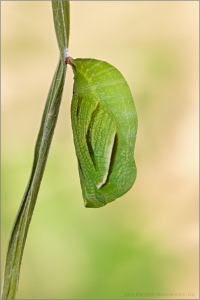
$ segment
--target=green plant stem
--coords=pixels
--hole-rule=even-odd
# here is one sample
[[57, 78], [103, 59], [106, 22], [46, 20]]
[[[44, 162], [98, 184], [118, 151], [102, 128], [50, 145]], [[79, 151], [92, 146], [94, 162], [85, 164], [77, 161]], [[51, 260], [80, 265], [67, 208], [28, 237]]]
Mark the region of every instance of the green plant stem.
[[63, 60], [65, 59], [65, 49], [68, 48], [69, 38], [70, 25], [69, 20], [69, 13], [70, 9], [69, 5], [69, 1], [52, 1], [53, 18], [54, 22], [55, 29], [57, 40], [58, 45], [60, 52], [60, 57], [64, 59]]
[[66, 69], [65, 58], [69, 40], [69, 1], [52, 1], [53, 18], [54, 22], [58, 45], [60, 52], [60, 58], [58, 66], [53, 79], [47, 99], [38, 136], [35, 148], [34, 158], [31, 175], [16, 218], [9, 241], [5, 264], [3, 285], [2, 294], [2, 299], [15, 299], [17, 293], [21, 263], [28, 230], [33, 213], [37, 198], [46, 163], [53, 135], [56, 124], [60, 106], [66, 73]]
[[14, 225], [9, 243], [5, 265], [3, 290], [2, 299], [14, 299], [16, 296], [19, 278], [20, 268], [24, 248], [29, 226], [33, 212], [37, 197], [44, 171], [53, 135], [59, 111], [66, 72], [66, 65], [60, 60], [52, 82], [49, 94], [47, 99], [43, 116], [41, 126], [36, 144], [34, 160], [31, 174], [23, 199], [17, 216]]

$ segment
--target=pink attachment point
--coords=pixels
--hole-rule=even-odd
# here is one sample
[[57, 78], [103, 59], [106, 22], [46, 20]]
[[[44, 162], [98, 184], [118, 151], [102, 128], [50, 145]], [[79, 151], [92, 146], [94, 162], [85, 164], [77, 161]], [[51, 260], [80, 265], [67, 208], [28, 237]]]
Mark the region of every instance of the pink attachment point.
[[72, 67], [73, 63], [73, 58], [69, 56], [65, 58], [65, 62], [66, 64], [70, 64]]

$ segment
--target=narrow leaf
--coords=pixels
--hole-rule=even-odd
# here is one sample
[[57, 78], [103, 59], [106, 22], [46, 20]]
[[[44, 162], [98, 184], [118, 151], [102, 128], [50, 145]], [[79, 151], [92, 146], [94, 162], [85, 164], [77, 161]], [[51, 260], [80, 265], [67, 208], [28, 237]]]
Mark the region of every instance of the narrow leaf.
[[67, 49], [68, 51], [69, 37], [69, 32], [70, 28], [69, 21], [69, 1], [52, 1], [53, 15], [54, 22], [57, 39], [58, 44], [60, 52], [61, 58], [65, 59], [64, 58], [67, 56], [66, 53]]
[[62, 96], [66, 71], [65, 59], [66, 53], [66, 48], [68, 47], [69, 33], [69, 1], [52, 1], [53, 15], [55, 28], [59, 49], [61, 54], [58, 66], [53, 79], [47, 99], [38, 136], [35, 148], [34, 158], [31, 175], [18, 213], [13, 227], [9, 242], [5, 264], [2, 297], [4, 299], [15, 299], [17, 293], [21, 262], [24, 248], [29, 226], [33, 213], [37, 198], [46, 163], [56, 123]]
[[33, 212], [42, 178], [46, 163], [51, 142], [59, 111], [64, 83], [66, 68], [61, 59], [55, 73], [46, 103], [41, 125], [35, 149], [35, 153], [32, 171], [17, 217], [13, 228], [9, 243], [8, 248], [5, 266], [3, 291], [2, 298], [5, 299], [13, 299], [16, 297], [21, 263], [24, 247], [29, 226]]

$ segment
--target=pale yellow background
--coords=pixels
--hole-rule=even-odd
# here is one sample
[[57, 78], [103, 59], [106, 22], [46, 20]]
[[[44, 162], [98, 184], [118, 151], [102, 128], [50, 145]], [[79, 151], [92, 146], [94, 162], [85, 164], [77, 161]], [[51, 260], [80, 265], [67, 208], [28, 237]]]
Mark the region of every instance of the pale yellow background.
[[[59, 117], [44, 177], [29, 232], [22, 264], [18, 297], [22, 299], [113, 298], [198, 299], [198, 120], [199, 46], [198, 42], [199, 3], [194, 1], [150, 1], [86, 2], [71, 2], [70, 56], [75, 57], [87, 57], [105, 60], [119, 69], [129, 83], [137, 109], [139, 126], [135, 152], [138, 175], [133, 188], [123, 197], [100, 209], [85, 209], [83, 204], [73, 143], [70, 119], [70, 108], [73, 80], [72, 70], [68, 68], [65, 89]], [[34, 148], [46, 97], [58, 60], [59, 53], [55, 36], [50, 1], [2, 1], [1, 6], [2, 62], [2, 121], [2, 259], [4, 258], [10, 232], [30, 174]]]

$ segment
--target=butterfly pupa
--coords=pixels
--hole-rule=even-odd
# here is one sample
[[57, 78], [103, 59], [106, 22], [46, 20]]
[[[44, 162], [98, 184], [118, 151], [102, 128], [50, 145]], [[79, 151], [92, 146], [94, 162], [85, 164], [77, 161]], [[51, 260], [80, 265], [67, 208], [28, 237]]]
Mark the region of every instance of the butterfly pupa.
[[137, 131], [137, 115], [132, 95], [129, 87], [126, 81], [122, 75], [115, 67], [104, 61], [93, 59], [74, 59], [67, 57], [66, 62], [71, 65], [74, 73], [74, 77], [73, 96], [71, 106], [71, 118], [74, 142], [78, 165], [80, 180], [85, 206], [95, 208], [101, 207], [123, 195], [131, 188], [136, 178], [136, 167], [134, 157], [134, 150]]

